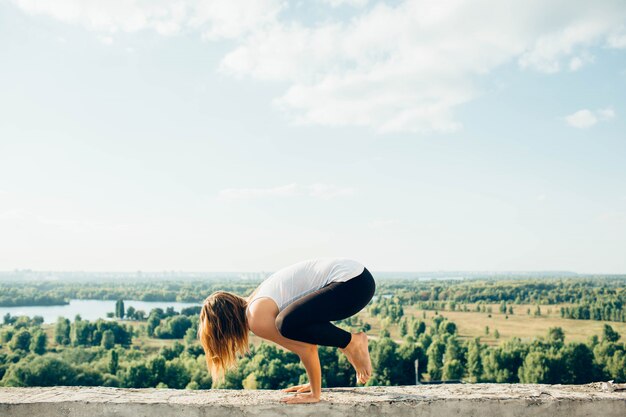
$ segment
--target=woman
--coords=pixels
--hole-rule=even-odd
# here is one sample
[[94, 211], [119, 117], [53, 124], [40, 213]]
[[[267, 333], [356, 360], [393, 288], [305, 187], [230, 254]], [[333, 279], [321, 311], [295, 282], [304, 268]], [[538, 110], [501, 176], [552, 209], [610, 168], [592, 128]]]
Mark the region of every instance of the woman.
[[311, 403], [320, 401], [321, 387], [321, 368], [316, 345], [333, 346], [339, 348], [356, 370], [357, 381], [364, 384], [370, 378], [372, 370], [366, 333], [361, 332], [352, 334], [333, 325], [331, 321], [345, 319], [357, 313], [368, 304], [375, 292], [375, 282], [370, 272], [361, 263], [343, 258], [321, 258], [304, 261], [277, 271], [260, 284], [247, 299], [224, 291], [213, 292], [205, 301], [200, 316], [198, 335], [206, 354], [207, 364], [214, 378], [220, 378], [228, 368], [235, 364], [238, 356], [248, 351], [248, 330], [260, 337], [274, 342], [297, 354], [305, 367], [310, 383], [289, 388], [285, 392], [296, 392], [296, 396], [284, 398], [280, 401], [291, 403]]

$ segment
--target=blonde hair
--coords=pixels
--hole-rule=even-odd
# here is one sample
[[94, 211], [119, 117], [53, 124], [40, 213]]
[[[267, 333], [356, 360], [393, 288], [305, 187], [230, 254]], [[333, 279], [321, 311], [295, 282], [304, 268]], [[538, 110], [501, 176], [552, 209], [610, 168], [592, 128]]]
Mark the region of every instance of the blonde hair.
[[223, 380], [227, 370], [236, 365], [237, 357], [249, 352], [248, 339], [248, 327], [246, 315], [246, 309], [247, 301], [241, 297], [225, 291], [217, 291], [205, 299], [200, 315], [198, 331], [198, 337], [205, 352], [208, 370], [214, 380]]

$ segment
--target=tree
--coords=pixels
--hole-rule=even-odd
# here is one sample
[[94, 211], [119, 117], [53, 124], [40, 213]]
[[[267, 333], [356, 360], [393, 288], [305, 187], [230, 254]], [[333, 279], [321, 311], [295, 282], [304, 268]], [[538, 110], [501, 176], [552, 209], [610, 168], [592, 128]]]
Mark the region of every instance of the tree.
[[72, 331], [72, 335], [71, 339], [74, 346], [88, 346], [92, 345], [92, 339], [94, 330], [94, 326], [88, 321], [79, 320], [75, 320], [71, 327]]
[[156, 383], [162, 382], [168, 385], [168, 387], [175, 388], [168, 384], [165, 377], [166, 371], [166, 360], [161, 356], [156, 356], [149, 361], [148, 365], [153, 381], [153, 385]]
[[0, 334], [0, 342], [3, 343], [9, 343], [11, 340], [15, 332], [11, 327], [5, 327]]
[[[340, 387], [355, 386], [355, 376], [353, 368], [344, 355], [334, 348], [325, 346], [318, 346], [318, 353], [322, 366], [323, 382], [323, 386], [328, 387]], [[294, 366], [299, 366], [299, 362], [295, 362]]]
[[426, 353], [422, 347], [415, 343], [405, 342], [398, 347], [397, 352], [398, 361], [400, 362], [400, 372], [394, 382], [401, 385], [411, 385], [415, 384], [415, 360], [418, 360], [419, 369], [418, 370], [419, 376], [426, 371], [427, 360]]
[[185, 333], [184, 338], [184, 342], [186, 346], [191, 346], [197, 344], [198, 340], [197, 331], [194, 327], [190, 327]]
[[116, 301], [115, 313], [115, 317], [117, 317], [121, 319], [123, 319], [125, 315], [124, 302], [122, 299], [120, 299]]
[[572, 343], [564, 347], [562, 353], [562, 359], [568, 375], [563, 375], [560, 383], [571, 384], [584, 384], [592, 382], [594, 380], [595, 368], [593, 351], [586, 345], [581, 343]]
[[616, 342], [620, 339], [621, 335], [617, 332], [609, 325], [608, 324], [604, 324], [603, 329], [603, 340], [608, 342], [612, 342], [614, 343]]
[[109, 373], [114, 375], [117, 373], [119, 364], [119, 357], [118, 353], [115, 349], [111, 349], [110, 352], [108, 365], [108, 369]]
[[28, 330], [24, 329], [20, 329], [19, 331], [14, 334], [9, 345], [9, 346], [12, 351], [21, 350], [28, 352], [30, 350], [31, 338], [31, 334]]
[[77, 376], [75, 368], [69, 364], [55, 357], [45, 355], [36, 357], [31, 361], [21, 361], [16, 365], [11, 367], [3, 380], [6, 386], [24, 387], [33, 386], [62, 386], [73, 385]]
[[366, 385], [393, 385], [397, 379], [401, 371], [397, 358], [397, 350], [398, 346], [390, 337], [382, 337], [373, 345], [371, 350], [372, 356], [372, 362], [374, 373]]
[[38, 331], [34, 336], [31, 341], [30, 350], [39, 355], [43, 355], [46, 351], [47, 343], [47, 337], [46, 333], [42, 331]]
[[189, 383], [191, 379], [190, 373], [185, 367], [183, 363], [179, 357], [173, 360], [166, 363], [165, 374], [163, 380], [164, 384], [165, 382], [169, 388], [178, 389], [184, 389]]
[[135, 319], [135, 315], [136, 311], [134, 307], [133, 306], [129, 306], [126, 310], [126, 311], [125, 315], [130, 319]]
[[400, 336], [403, 337], [407, 334], [407, 322], [406, 318], [403, 318], [400, 322], [399, 328]]
[[67, 318], [59, 317], [55, 326], [55, 342], [60, 345], [70, 345], [70, 322]]
[[146, 388], [151, 387], [152, 378], [152, 374], [144, 362], [131, 362], [128, 366], [122, 377], [122, 382], [124, 386], [132, 388]]
[[464, 368], [461, 361], [462, 357], [460, 346], [456, 337], [449, 337], [447, 340], [443, 364], [442, 377], [443, 380], [457, 380], [461, 379], [464, 373]]
[[548, 377], [550, 365], [550, 361], [546, 353], [542, 351], [533, 351], [528, 354], [524, 360], [522, 367], [519, 368], [519, 379], [521, 383], [548, 383], [549, 379]]
[[448, 320], [443, 320], [439, 326], [439, 333], [446, 333], [452, 335], [456, 334], [457, 330], [457, 327], [455, 323]]
[[186, 332], [192, 325], [192, 323], [189, 317], [182, 315], [178, 315], [168, 319], [168, 326], [172, 336], [174, 338], [180, 339], [183, 338]]
[[102, 338], [101, 345], [104, 349], [108, 350], [113, 348], [115, 344], [115, 338], [114, 334], [112, 330], [105, 330], [102, 334]]
[[551, 344], [559, 347], [563, 345], [565, 337], [565, 333], [561, 327], [552, 327], [554, 328], [549, 328], [547, 338], [548, 342]]
[[184, 350], [184, 345], [177, 341], [170, 347], [168, 346], [164, 346], [160, 349], [159, 354], [165, 358], [167, 360], [171, 360], [180, 356]]
[[445, 351], [445, 344], [438, 338], [434, 338], [432, 342], [428, 348], [427, 353], [428, 362], [427, 369], [429, 376], [432, 381], [440, 380], [442, 376], [443, 358]]
[[495, 339], [499, 339], [500, 338], [500, 334], [498, 330], [496, 329], [495, 328], [493, 335]]
[[498, 346], [493, 348], [483, 350], [481, 358], [483, 369], [483, 374], [482, 378], [484, 382], [514, 383], [518, 382], [518, 372], [528, 351], [528, 345], [522, 343], [519, 338], [512, 338]]
[[467, 359], [467, 371], [469, 378], [471, 382], [478, 382], [481, 380], [482, 370], [482, 365], [481, 354], [482, 346], [479, 341], [479, 339], [474, 339], [468, 342]]
[[158, 327], [161, 321], [162, 315], [162, 310], [160, 309], [153, 309], [151, 311], [147, 321], [147, 325], [146, 329], [148, 334], [148, 336], [154, 336], [155, 329]]
[[412, 335], [416, 338], [418, 338], [420, 334], [424, 333], [426, 330], [426, 326], [424, 322], [422, 321], [415, 320], [412, 324]]

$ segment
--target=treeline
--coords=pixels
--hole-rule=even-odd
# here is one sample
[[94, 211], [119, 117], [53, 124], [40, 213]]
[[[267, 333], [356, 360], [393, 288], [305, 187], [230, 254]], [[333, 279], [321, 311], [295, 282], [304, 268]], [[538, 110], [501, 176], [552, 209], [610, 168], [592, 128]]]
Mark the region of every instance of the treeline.
[[32, 306], [40, 306], [63, 305], [69, 304], [69, 299], [61, 294], [50, 294], [37, 291], [36, 289], [31, 287], [17, 288], [0, 283], [0, 306], [7, 307]]
[[399, 281], [387, 281], [383, 282], [378, 293], [394, 294], [404, 302], [412, 304], [427, 301], [442, 301], [473, 304], [481, 302], [490, 303], [499, 303], [503, 301], [513, 304], [532, 304], [589, 303], [593, 303], [604, 300], [623, 299], [626, 295], [626, 277], [622, 276], [617, 277], [577, 278], [566, 278], [552, 279], [548, 278], [527, 280], [478, 280], [422, 281], [403, 280]]
[[612, 301], [598, 301], [592, 304], [584, 302], [574, 306], [561, 307], [561, 317], [566, 318], [584, 320], [617, 321], [626, 322], [626, 294], [621, 294]]
[[211, 293], [218, 290], [230, 291], [240, 294], [249, 294], [259, 282], [233, 280], [217, 281], [156, 281], [152, 282], [144, 281], [121, 282], [117, 281], [79, 282], [59, 282], [55, 281], [37, 282], [0, 282], [0, 306], [53, 305], [60, 305], [67, 304], [70, 299], [85, 299], [106, 300], [129, 299], [143, 301], [201, 302]]
[[[306, 382], [306, 374], [296, 355], [265, 343], [251, 347], [250, 353], [242, 357], [237, 368], [228, 372], [224, 382], [212, 381], [206, 370], [203, 352], [196, 339], [197, 316], [156, 309], [150, 312], [148, 320], [134, 330], [126, 323], [100, 320], [91, 322], [77, 318], [72, 322], [61, 317], [54, 326], [54, 335], [50, 341], [39, 319], [13, 318], [0, 329], [0, 386], [98, 385], [139, 388], [160, 387], [197, 389], [220, 388], [260, 388], [275, 389]], [[566, 343], [563, 329], [553, 327], [546, 336], [527, 342], [514, 338], [494, 347], [483, 344], [480, 339], [464, 340], [458, 337], [456, 324], [438, 314], [428, 326], [421, 318], [398, 318], [404, 338], [401, 344], [391, 339], [387, 330], [383, 328], [377, 340], [371, 340], [370, 351], [375, 372], [367, 385], [405, 385], [415, 383], [414, 362], [418, 359], [420, 380], [461, 380], [469, 382], [532, 383], [553, 383], [576, 384], [613, 379], [622, 382], [626, 381], [626, 348], [619, 334], [606, 324], [601, 335], [591, 337], [586, 343]], [[354, 371], [344, 356], [336, 348], [318, 347], [323, 370], [323, 383], [326, 387], [355, 385]], [[155, 350], [144, 343], [149, 337], [161, 337], [165, 334], [178, 339], [171, 345]], [[364, 326], [363, 322], [357, 321], [351, 325]]]

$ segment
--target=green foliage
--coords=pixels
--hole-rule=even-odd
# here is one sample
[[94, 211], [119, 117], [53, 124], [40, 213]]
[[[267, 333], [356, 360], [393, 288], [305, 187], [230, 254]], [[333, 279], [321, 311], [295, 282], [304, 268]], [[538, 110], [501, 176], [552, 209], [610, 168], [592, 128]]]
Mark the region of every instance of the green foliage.
[[483, 349], [481, 359], [483, 367], [483, 374], [481, 378], [484, 381], [503, 383], [512, 383], [519, 382], [518, 375], [518, 371], [528, 351], [529, 347], [521, 342], [519, 338], [513, 338], [498, 346], [487, 349]]
[[[625, 281], [600, 278], [596, 281], [575, 279], [491, 281], [382, 282], [378, 290], [381, 295], [367, 307], [371, 314], [381, 319], [381, 339], [369, 341], [374, 373], [367, 385], [402, 385], [415, 383], [415, 359], [419, 364], [418, 374], [427, 374], [431, 380], [461, 380], [475, 382], [508, 382], [583, 383], [611, 379], [626, 382], [626, 349], [620, 335], [607, 323], [602, 332], [585, 343], [565, 343], [566, 335], [562, 328], [551, 328], [544, 338], [524, 342], [514, 338], [495, 346], [487, 346], [477, 339], [464, 341], [459, 338], [457, 326], [445, 317], [445, 310], [462, 311], [475, 310], [488, 314], [492, 303], [501, 314], [513, 314], [512, 305], [530, 302], [536, 315], [549, 304], [568, 302], [574, 309], [586, 305], [602, 310], [601, 314], [589, 314], [588, 318], [603, 317], [622, 318], [616, 311], [622, 311]], [[78, 317], [72, 322], [61, 317], [54, 326], [54, 336], [49, 345], [39, 318], [5, 316], [0, 331], [0, 385], [11, 386], [54, 385], [99, 385], [121, 387], [165, 387], [181, 389], [239, 388], [277, 389], [307, 381], [305, 371], [296, 355], [265, 343], [251, 347], [250, 353], [241, 358], [237, 368], [230, 370], [222, 382], [213, 381], [207, 371], [203, 352], [196, 339], [198, 306], [177, 312], [173, 308], [152, 310], [138, 331], [140, 339], [130, 348], [135, 333], [129, 325], [111, 320], [86, 321]], [[211, 287], [206, 283], [159, 283], [152, 287], [142, 284], [115, 284], [108, 292], [103, 285], [94, 283], [82, 289], [74, 285], [52, 284], [56, 295], [73, 298], [79, 293], [92, 295], [96, 298], [116, 299], [148, 297], [178, 299], [204, 297], [205, 292], [192, 293], [192, 289]], [[356, 385], [354, 371], [343, 354], [335, 348], [319, 346], [324, 387]], [[427, 326], [423, 319], [404, 315], [406, 305], [433, 307], [435, 311], [431, 326]], [[341, 320], [341, 326], [358, 329], [370, 326], [357, 317]], [[121, 316], [138, 321], [146, 318], [146, 314], [129, 307]], [[389, 334], [397, 328], [405, 340], [401, 343], [394, 342]], [[241, 294], [252, 289], [249, 283], [232, 284]], [[146, 343], [149, 337], [178, 340]], [[570, 318], [571, 310], [564, 308], [560, 315]], [[156, 343], [166, 344], [157, 353]], [[25, 291], [33, 286], [17, 286]], [[490, 329], [497, 339], [498, 330]]]
[[565, 334], [562, 328], [560, 327], [555, 327], [553, 328], [549, 328], [548, 333], [547, 339], [550, 344], [561, 346], [564, 342], [565, 338]]
[[432, 380], [440, 380], [442, 376], [443, 358], [445, 351], [446, 347], [444, 342], [439, 338], [435, 338], [432, 342], [428, 348], [427, 353], [428, 363], [427, 370], [431, 381]]
[[119, 368], [119, 356], [118, 352], [114, 349], [112, 349], [111, 351], [110, 349], [109, 360], [107, 366], [107, 371], [111, 374], [115, 375], [117, 372]]
[[447, 338], [446, 343], [446, 349], [444, 355], [442, 374], [441, 378], [444, 380], [460, 380], [463, 376], [465, 372], [464, 359], [464, 352], [459, 343], [456, 337], [452, 336]]
[[603, 340], [609, 342], [616, 343], [621, 337], [610, 325], [606, 324], [603, 327]]
[[39, 355], [43, 355], [46, 351], [47, 347], [47, 335], [43, 331], [39, 330], [34, 335], [32, 338], [30, 348], [31, 351]]
[[467, 347], [467, 355], [466, 359], [467, 365], [467, 372], [470, 382], [480, 382], [482, 377], [483, 369], [481, 356], [481, 352], [483, 349], [483, 345], [481, 345], [479, 339], [473, 339], [468, 342]]
[[112, 330], [108, 329], [102, 333], [102, 338], [101, 345], [103, 348], [108, 350], [113, 348], [115, 344], [115, 336]]
[[115, 310], [115, 317], [122, 319], [125, 317], [125, 313], [124, 302], [122, 299], [120, 299], [116, 301]]
[[25, 329], [21, 329], [13, 335], [9, 346], [12, 351], [16, 351], [19, 350], [28, 352], [30, 350], [31, 338], [31, 333]]
[[47, 355], [45, 356], [38, 356], [33, 359], [29, 358], [11, 366], [3, 378], [3, 385], [8, 386], [20, 387], [31, 386], [54, 386], [75, 385], [77, 374], [75, 367], [60, 359]]
[[154, 337], [165, 339], [182, 339], [185, 335], [188, 329], [192, 328], [192, 320], [188, 317], [184, 315], [174, 315], [176, 316], [169, 317], [161, 321], [160, 323], [153, 331]]
[[[103, 343], [110, 345], [115, 344], [120, 344], [124, 346], [129, 346], [132, 341], [133, 332], [131, 327], [114, 321], [107, 321], [99, 319], [95, 322], [91, 322], [86, 320], [75, 320], [71, 325], [71, 342], [73, 346], [99, 346]], [[103, 342], [103, 334], [108, 331], [113, 334], [113, 341], [110, 340]]]
[[372, 344], [370, 351], [371, 358], [374, 371], [372, 376], [367, 385], [398, 385], [398, 376], [400, 375], [402, 368], [398, 360], [397, 355], [398, 346], [390, 337], [383, 337]]
[[55, 329], [55, 340], [57, 344], [64, 345], [70, 345], [70, 322], [67, 318], [59, 317], [56, 324]]

